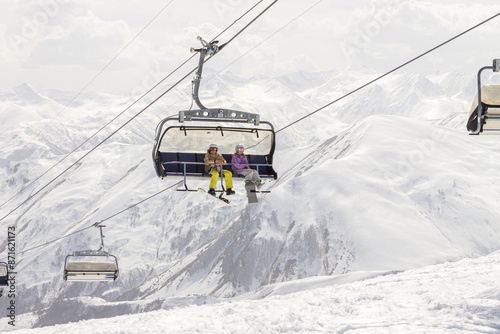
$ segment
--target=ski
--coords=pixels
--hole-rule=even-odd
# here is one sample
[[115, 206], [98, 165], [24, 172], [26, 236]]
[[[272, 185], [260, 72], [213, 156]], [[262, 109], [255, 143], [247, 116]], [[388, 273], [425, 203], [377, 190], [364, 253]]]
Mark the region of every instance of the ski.
[[225, 198], [221, 195], [217, 197], [217, 196], [210, 195], [209, 193], [202, 188], [198, 188], [198, 191], [205, 193], [206, 195], [216, 199], [227, 205], [231, 205], [229, 200]]

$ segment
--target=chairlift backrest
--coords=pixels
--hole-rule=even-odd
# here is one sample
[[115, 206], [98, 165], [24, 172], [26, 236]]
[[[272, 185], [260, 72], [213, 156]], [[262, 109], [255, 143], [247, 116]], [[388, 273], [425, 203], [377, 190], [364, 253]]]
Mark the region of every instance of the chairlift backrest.
[[[67, 281], [103, 281], [107, 282], [116, 280], [118, 276], [118, 263], [116, 257], [105, 252], [99, 251], [83, 251], [79, 252], [76, 252], [66, 257], [64, 275], [64, 279]], [[114, 262], [94, 261], [79, 261], [78, 258], [86, 257], [90, 257], [93, 256], [104, 256], [107, 258], [112, 257]]]
[[98, 262], [71, 262], [66, 265], [65, 279], [68, 281], [112, 281], [116, 280], [117, 276], [117, 267], [114, 263]]
[[[231, 154], [235, 153], [235, 145], [243, 144], [251, 167], [257, 170], [261, 177], [277, 179], [277, 175], [272, 166], [275, 147], [275, 132], [271, 123], [259, 120], [259, 125], [248, 121], [248, 117], [252, 117], [252, 121], [256, 119], [255, 114], [244, 113], [236, 114], [237, 119], [231, 118], [235, 113], [221, 113], [229, 118], [220, 117], [220, 118], [209, 116], [205, 118], [190, 116], [188, 120], [185, 116], [185, 112], [181, 111], [179, 118], [171, 117], [165, 119], [157, 126], [153, 158], [154, 164], [157, 175], [162, 178], [171, 175], [203, 176], [204, 172], [203, 158], [209, 145], [213, 143], [218, 144], [218, 153], [222, 154], [227, 161], [231, 162]], [[174, 122], [172, 126], [167, 126], [167, 122]], [[203, 110], [193, 111], [202, 114]], [[191, 122], [188, 126], [186, 121]], [[196, 125], [189, 125], [194, 122]], [[183, 118], [183, 122], [178, 121]]]

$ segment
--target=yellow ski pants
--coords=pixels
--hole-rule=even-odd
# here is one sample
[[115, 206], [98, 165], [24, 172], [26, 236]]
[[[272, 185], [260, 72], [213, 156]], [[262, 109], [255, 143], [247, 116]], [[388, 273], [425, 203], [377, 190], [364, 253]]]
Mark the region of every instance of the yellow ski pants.
[[[227, 189], [231, 189], [233, 188], [232, 179], [232, 174], [231, 172], [226, 170], [222, 170], [225, 180]], [[213, 169], [211, 173], [212, 175], [209, 187], [214, 189], [217, 187], [217, 183], [219, 176], [219, 172], [215, 169]]]

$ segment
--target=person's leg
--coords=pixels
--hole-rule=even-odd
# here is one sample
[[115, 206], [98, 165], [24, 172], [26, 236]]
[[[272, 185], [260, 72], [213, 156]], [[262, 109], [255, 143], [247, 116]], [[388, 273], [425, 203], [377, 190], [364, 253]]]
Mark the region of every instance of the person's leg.
[[251, 179], [256, 182], [259, 181], [260, 183], [260, 177], [257, 171], [255, 170], [251, 170], [252, 172], [251, 171], [252, 175], [251, 173]]
[[228, 189], [232, 189], [233, 187], [232, 177], [232, 173], [229, 171], [225, 170], [221, 171], [223, 172], [226, 184], [226, 188]]
[[256, 183], [260, 183], [260, 177], [257, 171], [253, 169], [243, 169], [239, 174], [245, 175], [245, 181], [251, 181]]
[[245, 176], [245, 181], [249, 181], [253, 180], [251, 178], [252, 170], [248, 169], [244, 169], [237, 174], [239, 174]]
[[263, 184], [261, 179], [260, 176], [256, 170], [250, 170], [252, 171], [250, 176], [252, 180], [256, 185], [259, 190], [262, 185]]
[[219, 175], [219, 174], [214, 168], [211, 173], [212, 175], [210, 183], [209, 188], [214, 189], [217, 187], [217, 183]]

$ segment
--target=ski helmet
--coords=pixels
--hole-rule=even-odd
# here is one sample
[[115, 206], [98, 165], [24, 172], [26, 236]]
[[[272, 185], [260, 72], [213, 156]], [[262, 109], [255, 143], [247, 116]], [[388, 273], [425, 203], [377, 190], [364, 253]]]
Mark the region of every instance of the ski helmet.
[[240, 144], [239, 144], [235, 146], [235, 151], [238, 151], [239, 149], [244, 150], [244, 146]]
[[214, 151], [218, 151], [218, 146], [215, 144], [210, 144], [209, 150], [211, 151], [216, 150]]

